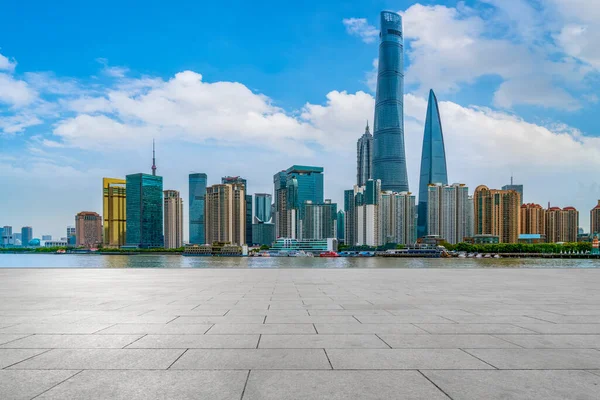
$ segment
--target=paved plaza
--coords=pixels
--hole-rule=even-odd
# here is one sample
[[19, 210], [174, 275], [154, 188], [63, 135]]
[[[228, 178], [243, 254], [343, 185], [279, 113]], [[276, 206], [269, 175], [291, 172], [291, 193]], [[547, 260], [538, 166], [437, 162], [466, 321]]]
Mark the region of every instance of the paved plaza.
[[600, 270], [586, 269], [105, 269], [0, 269], [0, 399], [243, 399], [438, 399], [471, 400], [494, 399], [600, 399]]

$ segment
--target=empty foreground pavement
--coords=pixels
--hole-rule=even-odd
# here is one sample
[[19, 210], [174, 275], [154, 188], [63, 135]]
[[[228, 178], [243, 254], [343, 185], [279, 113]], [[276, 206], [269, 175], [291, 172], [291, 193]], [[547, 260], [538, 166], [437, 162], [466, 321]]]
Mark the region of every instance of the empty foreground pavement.
[[266, 270], [230, 269], [41, 269], [4, 269], [0, 271], [0, 399], [344, 399], [598, 399], [600, 391], [600, 269], [519, 269], [442, 270], [438, 269], [288, 269]]

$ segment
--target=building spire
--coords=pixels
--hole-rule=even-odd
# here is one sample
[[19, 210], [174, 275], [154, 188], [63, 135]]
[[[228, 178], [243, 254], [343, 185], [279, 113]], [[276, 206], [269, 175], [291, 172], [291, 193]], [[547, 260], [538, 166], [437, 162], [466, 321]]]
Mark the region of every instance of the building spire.
[[155, 142], [153, 138], [153, 149], [152, 168], [151, 166], [152, 171], [152, 175], [155, 176], [156, 174], [155, 154]]
[[368, 119], [367, 119], [365, 131], [365, 133], [370, 133], [369, 126], [369, 124]]

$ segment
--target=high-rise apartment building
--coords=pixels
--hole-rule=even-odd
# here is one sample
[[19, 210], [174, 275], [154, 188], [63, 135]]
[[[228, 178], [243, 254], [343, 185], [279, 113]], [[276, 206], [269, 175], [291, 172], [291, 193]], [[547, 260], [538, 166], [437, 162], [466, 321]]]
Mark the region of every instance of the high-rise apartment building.
[[355, 205], [354, 209], [355, 217], [355, 237], [357, 245], [377, 246], [380, 244], [379, 213], [379, 205], [381, 194], [381, 181], [372, 179], [367, 181], [366, 185], [362, 187], [355, 186]]
[[90, 248], [95, 247], [102, 243], [102, 217], [96, 212], [83, 211], [78, 213], [75, 217], [75, 228], [78, 233], [76, 239], [76, 247], [85, 247]]
[[467, 201], [467, 207], [466, 214], [467, 212], [466, 221], [466, 228], [465, 237], [473, 237], [474, 233], [474, 200], [472, 195], [469, 195]]
[[12, 226], [4, 226], [2, 229], [2, 235], [0, 235], [0, 245], [13, 245], [13, 237]]
[[263, 193], [256, 193], [254, 196], [254, 201], [255, 209], [254, 214], [255, 218], [255, 222], [271, 222], [271, 214], [272, 198], [271, 194]]
[[29, 227], [22, 227], [21, 232], [21, 240], [22, 246], [27, 246], [32, 239], [33, 239], [33, 236], [32, 227], [27, 226]]
[[245, 236], [245, 243], [251, 244], [253, 243], [252, 236], [252, 204], [253, 202], [252, 195], [248, 194], [248, 188], [246, 179], [238, 176], [234, 177], [229, 176], [223, 177], [221, 183], [224, 184], [244, 184], [246, 196], [245, 201], [246, 208], [245, 215], [246, 221], [245, 225], [246, 229]]
[[446, 160], [442, 126], [437, 99], [433, 91], [430, 89], [426, 118], [422, 150], [419, 188], [418, 219], [418, 224], [417, 231], [418, 237], [422, 237], [427, 234], [428, 222], [428, 192], [430, 184], [448, 185]]
[[126, 175], [126, 185], [127, 189], [126, 204], [127, 215], [126, 216], [126, 242], [127, 246], [137, 246], [141, 248], [155, 248], [164, 246], [163, 233], [163, 177], [141, 173]]
[[205, 235], [205, 223], [204, 219], [205, 215], [205, 201], [207, 182], [207, 175], [204, 173], [193, 173], [189, 175], [189, 201], [188, 205], [189, 209], [189, 242], [193, 244], [206, 244]]
[[173, 190], [166, 190], [163, 192], [164, 204], [164, 247], [168, 249], [175, 248], [179, 248], [183, 246], [183, 200], [180, 195], [179, 191]]
[[541, 205], [532, 203], [527, 203], [521, 205], [520, 212], [520, 234], [535, 234], [546, 235], [546, 210]]
[[222, 242], [229, 242], [233, 244], [241, 245], [246, 244], [246, 200], [245, 185], [242, 183], [235, 183], [231, 184], [220, 184], [207, 187], [205, 210], [205, 235], [207, 243]]
[[468, 236], [470, 211], [470, 204], [467, 186], [463, 184], [443, 185], [438, 183], [428, 185], [427, 218], [428, 223], [427, 230], [427, 234], [439, 236], [449, 243], [454, 244], [462, 242], [464, 238]]
[[579, 221], [579, 213], [574, 207], [566, 207], [562, 209], [558, 207], [550, 207], [546, 212], [546, 240], [548, 243], [567, 242], [577, 242], [577, 238]]
[[508, 185], [504, 185], [501, 190], [513, 190], [520, 194], [520, 202], [522, 206], [524, 201], [523, 198], [523, 185], [514, 184], [513, 182], [513, 178], [511, 175], [511, 183]]
[[273, 209], [275, 229], [275, 237], [280, 238], [281, 237], [286, 238], [290, 237], [287, 230], [287, 175], [286, 171], [280, 171], [274, 175], [273, 179], [274, 183], [274, 209]]
[[327, 199], [322, 203], [314, 203], [309, 200], [305, 201], [302, 205], [303, 210], [302, 212], [303, 218], [301, 221], [301, 240], [323, 239], [336, 238], [337, 222], [337, 204], [328, 199]]
[[382, 11], [380, 21], [381, 28], [380, 33], [379, 56], [374, 121], [373, 148], [373, 179], [380, 180], [382, 190], [387, 191], [403, 192], [409, 190], [406, 161], [404, 139], [403, 108], [403, 83], [404, 79], [402, 19], [399, 14], [388, 11]]
[[103, 242], [106, 247], [119, 247], [126, 244], [126, 180], [113, 178], [103, 178], [103, 215], [104, 219], [103, 232]]
[[520, 230], [520, 220], [519, 215], [521, 202], [519, 193], [513, 190], [504, 190], [490, 189], [484, 185], [480, 185], [475, 189], [474, 200], [475, 227], [474, 232], [475, 235], [490, 235], [499, 236], [499, 243], [517, 243]]
[[368, 122], [367, 123], [364, 134], [357, 140], [357, 182], [358, 186], [364, 186], [369, 179], [372, 179], [373, 142], [373, 137], [370, 132]]
[[382, 192], [380, 196], [379, 209], [379, 244], [382, 245], [389, 243], [393, 243], [407, 245], [413, 245], [416, 241], [416, 212], [415, 197], [409, 192], [396, 193], [394, 192]]
[[595, 233], [600, 233], [600, 200], [598, 200], [598, 204], [590, 211], [590, 234], [592, 235]]

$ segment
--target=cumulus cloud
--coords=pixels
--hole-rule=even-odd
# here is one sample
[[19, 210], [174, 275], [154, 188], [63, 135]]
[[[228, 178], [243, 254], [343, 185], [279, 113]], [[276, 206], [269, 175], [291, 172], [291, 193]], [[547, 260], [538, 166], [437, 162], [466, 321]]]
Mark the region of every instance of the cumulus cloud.
[[0, 55], [0, 70], [8, 71], [10, 72], [14, 71], [14, 70], [16, 66], [16, 61], [12, 60], [5, 56], [1, 54]]
[[349, 34], [360, 37], [365, 43], [373, 43], [378, 37], [379, 32], [377, 28], [369, 24], [365, 18], [349, 18], [342, 21], [346, 28], [346, 30]]

